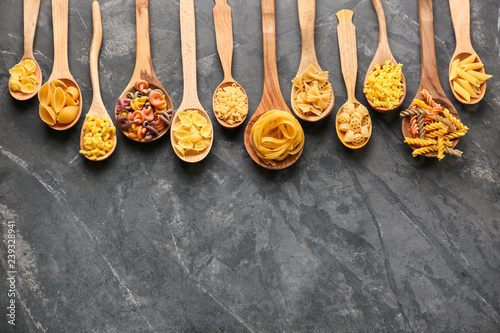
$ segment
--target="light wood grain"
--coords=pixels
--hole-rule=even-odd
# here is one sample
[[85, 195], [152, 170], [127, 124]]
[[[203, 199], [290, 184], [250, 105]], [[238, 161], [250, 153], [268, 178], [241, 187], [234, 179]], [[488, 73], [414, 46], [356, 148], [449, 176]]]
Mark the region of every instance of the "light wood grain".
[[27, 100], [31, 98], [37, 94], [42, 84], [42, 73], [33, 53], [33, 45], [41, 0], [24, 0], [23, 3], [24, 37], [24, 55], [19, 62], [29, 59], [34, 61], [36, 66], [35, 73], [34, 73], [38, 81], [34, 92], [27, 94], [20, 91], [13, 91], [9, 84], [9, 89], [11, 96], [20, 101]]
[[[154, 70], [150, 48], [149, 17], [149, 0], [136, 0], [136, 61], [134, 71], [129, 82], [119, 98], [123, 99], [126, 98], [128, 93], [133, 90], [136, 81], [140, 79], [147, 81], [151, 89], [159, 89], [164, 93], [167, 104], [166, 110], [174, 109], [172, 101], [166, 90], [158, 79]], [[147, 141], [143, 139], [138, 140], [134, 138], [130, 138], [127, 133], [122, 131], [127, 138], [139, 142], [151, 142], [157, 140], [165, 135], [168, 131], [171, 125], [165, 127], [157, 136], [154, 136], [152, 140]], [[115, 108], [115, 120], [117, 117], [117, 111]]]
[[337, 30], [342, 73], [346, 87], [347, 95], [347, 102], [338, 110], [336, 118], [336, 132], [341, 142], [347, 147], [351, 149], [357, 149], [361, 148], [367, 144], [371, 136], [372, 130], [372, 123], [370, 119], [369, 131], [370, 135], [364, 143], [360, 145], [354, 145], [344, 141], [345, 133], [340, 131], [338, 117], [343, 112], [344, 106], [348, 103], [353, 103], [355, 107], [358, 107], [361, 103], [355, 99], [355, 89], [358, 65], [357, 58], [357, 47], [355, 26], [352, 21], [353, 17], [353, 12], [349, 10], [342, 10], [336, 13], [339, 23]]
[[252, 127], [261, 115], [271, 110], [281, 110], [291, 113], [284, 99], [279, 86], [276, 50], [276, 32], [275, 9], [275, 0], [261, 0], [263, 44], [264, 84], [262, 98], [258, 107], [249, 121], [245, 130], [244, 141], [246, 149], [250, 156], [256, 163], [265, 168], [275, 170], [280, 170], [288, 167], [295, 163], [302, 153], [303, 149], [295, 155], [290, 155], [282, 161], [277, 161], [275, 166], [265, 164], [257, 155], [250, 141], [250, 135]]
[[[379, 24], [379, 42], [377, 50], [371, 63], [368, 68], [364, 81], [364, 85], [366, 85], [370, 74], [371, 74], [377, 65], [383, 66], [387, 60], [395, 66], [398, 64], [391, 51], [390, 48], [387, 35], [387, 29], [384, 9], [380, 0], [372, 0], [372, 2], [376, 12]], [[392, 109], [387, 108], [385, 107], [375, 106], [371, 100], [367, 98], [369, 105], [376, 111], [383, 113], [391, 112], [397, 110], [403, 102], [406, 96], [406, 82], [404, 74], [402, 72], [403, 94], [399, 100], [397, 105]]]
[[77, 83], [71, 74], [69, 69], [68, 56], [68, 0], [52, 0], [52, 16], [53, 24], [54, 46], [54, 56], [53, 69], [48, 81], [59, 80], [66, 84], [67, 87], [74, 86], [78, 91], [78, 103], [79, 109], [75, 118], [71, 123], [65, 124], [56, 123], [55, 125], [49, 126], [56, 130], [66, 130], [74, 126], [78, 121], [81, 115], [82, 107], [82, 96], [81, 91]]
[[[301, 34], [302, 47], [301, 60], [296, 76], [302, 76], [311, 64], [317, 72], [323, 72], [318, 62], [315, 47], [314, 37], [315, 27], [316, 5], [316, 0], [297, 0], [298, 6], [299, 19]], [[334, 94], [332, 89], [331, 99], [328, 105], [322, 113], [318, 116], [313, 114], [311, 115], [307, 115], [296, 109], [293, 102], [297, 93], [297, 87], [292, 84], [291, 97], [291, 102], [292, 108], [296, 116], [304, 121], [315, 122], [323, 119], [329, 115], [333, 108], [335, 100]]]
[[[460, 119], [459, 114], [445, 94], [440, 83], [437, 69], [437, 65], [435, 53], [435, 47], [433, 17], [433, 0], [419, 0], [418, 4], [420, 32], [421, 48], [421, 73], [420, 84], [415, 99], [425, 100], [421, 93], [424, 88], [431, 94], [436, 103], [441, 104], [442, 108], [446, 108], [458, 119]], [[404, 117], [402, 123], [402, 131], [404, 137], [412, 137], [410, 130], [410, 117]], [[428, 157], [436, 157], [438, 152], [431, 152], [422, 155]], [[452, 149], [458, 142], [458, 138], [452, 141]], [[409, 146], [414, 150], [420, 148], [416, 146]]]
[[215, 0], [216, 5], [214, 6], [213, 13], [217, 48], [224, 74], [224, 78], [223, 81], [216, 89], [213, 96], [213, 110], [215, 110], [215, 102], [218, 90], [236, 84], [247, 97], [245, 115], [240, 122], [230, 124], [220, 118], [214, 113], [219, 124], [226, 128], [235, 128], [241, 125], [245, 120], [248, 113], [248, 97], [242, 86], [234, 80], [231, 73], [233, 50], [233, 39], [232, 24], [231, 9], [226, 0]]
[[[207, 120], [207, 123], [213, 126], [208, 115], [200, 103], [197, 90], [196, 44], [196, 37], [195, 14], [194, 0], [180, 0], [179, 4], [180, 8], [180, 26], [181, 34], [182, 56], [184, 83], [184, 91], [183, 98], [178, 110], [173, 118], [172, 126], [179, 122], [178, 111], [183, 110], [195, 110]], [[213, 129], [210, 144], [207, 148], [198, 154], [194, 155], [183, 155], [174, 147], [177, 141], [174, 136], [173, 131], [171, 131], [171, 142], [173, 150], [180, 159], [186, 162], [195, 163], [204, 159], [209, 153], [213, 144], [214, 134]]]
[[[456, 38], [456, 48], [450, 62], [449, 69], [451, 72], [451, 64], [457, 59], [462, 60], [473, 54], [477, 57], [476, 62], [482, 62], [473, 48], [471, 41], [470, 28], [470, 0], [449, 0], [450, 11]], [[460, 103], [467, 104], [475, 104], [482, 100], [485, 94], [486, 88], [486, 81], [480, 85], [480, 92], [477, 97], [471, 97], [469, 102], [453, 90], [453, 81], [449, 79], [451, 89], [455, 97]], [[480, 72], [485, 73], [484, 67], [478, 70]]]
[[[93, 98], [91, 106], [87, 114], [91, 115], [95, 118], [103, 118], [108, 119], [111, 125], [113, 123], [103, 103], [100, 91], [98, 64], [98, 58], [102, 42], [102, 24], [100, 7], [98, 2], [94, 1], [92, 5], [93, 31], [93, 37], [90, 49], [90, 55], [89, 57], [91, 78], [93, 94]], [[113, 146], [110, 151], [94, 160], [95, 161], [99, 161], [107, 159], [115, 150], [118, 136], [114, 135], [113, 140]], [[84, 150], [83, 138], [85, 133], [84, 130], [88, 119], [85, 119], [81, 132], [80, 139], [80, 149]], [[89, 156], [83, 155], [87, 158]]]

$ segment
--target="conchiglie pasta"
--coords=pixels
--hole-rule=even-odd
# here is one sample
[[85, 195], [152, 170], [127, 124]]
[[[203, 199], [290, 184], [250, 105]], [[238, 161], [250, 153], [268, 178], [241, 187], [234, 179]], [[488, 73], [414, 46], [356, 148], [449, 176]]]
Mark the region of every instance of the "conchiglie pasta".
[[38, 97], [40, 104], [40, 116], [42, 120], [50, 126], [53, 126], [59, 123], [62, 124], [67, 124], [73, 122], [78, 114], [79, 110], [79, 92], [77, 88], [72, 86], [68, 87], [62, 80], [53, 80], [43, 84], [38, 93]]
[[34, 61], [30, 59], [26, 59], [17, 64], [8, 71], [11, 75], [9, 82], [9, 86], [12, 91], [21, 92], [25, 94], [30, 94], [34, 92], [39, 81], [36, 77], [35, 73], [36, 65]]

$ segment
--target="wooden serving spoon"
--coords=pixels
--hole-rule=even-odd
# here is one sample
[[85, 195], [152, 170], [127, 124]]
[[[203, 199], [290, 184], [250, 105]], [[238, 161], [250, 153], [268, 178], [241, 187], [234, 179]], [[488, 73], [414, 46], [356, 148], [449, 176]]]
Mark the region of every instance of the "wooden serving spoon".
[[[93, 27], [93, 37], [90, 50], [90, 69], [93, 94], [93, 98], [91, 106], [87, 114], [91, 115], [95, 118], [106, 118], [112, 126], [113, 123], [105, 107], [101, 97], [99, 81], [98, 64], [98, 57], [102, 42], [102, 25], [100, 7], [98, 2], [94, 1], [92, 5]], [[114, 151], [116, 147], [117, 140], [116, 133], [113, 138], [113, 147], [106, 154], [95, 159], [94, 161], [100, 161], [109, 157]], [[82, 129], [80, 139], [80, 148], [84, 151], [84, 145], [83, 140], [85, 133], [84, 129], [88, 120], [85, 119]], [[84, 156], [88, 158], [85, 154]]]
[[[173, 104], [166, 90], [160, 82], [155, 73], [152, 60], [150, 46], [149, 19], [149, 0], [136, 0], [136, 61], [134, 71], [130, 81], [119, 98], [123, 99], [127, 98], [127, 94], [133, 90], [136, 82], [141, 79], [148, 82], [150, 89], [160, 89], [164, 94], [167, 105], [166, 110], [173, 109]], [[130, 138], [127, 133], [123, 132], [128, 138], [138, 142], [152, 142], [164, 136], [169, 130], [171, 123], [150, 140]], [[115, 107], [115, 120], [119, 114]]]
[[[301, 76], [304, 74], [308, 67], [312, 65], [317, 72], [323, 72], [318, 62], [315, 49], [314, 35], [315, 27], [316, 5], [316, 0], [298, 0], [298, 8], [300, 27], [301, 31], [302, 49], [301, 61], [296, 76]], [[305, 121], [314, 122], [325, 118], [330, 114], [334, 105], [335, 99], [332, 88], [332, 91], [330, 102], [323, 112], [318, 116], [313, 114], [311, 115], [305, 114], [296, 109], [293, 102], [297, 92], [297, 87], [293, 84], [291, 94], [291, 102], [292, 108], [296, 116]]]
[[[450, 73], [452, 63], [457, 59], [462, 60], [473, 54], [476, 55], [476, 62], [482, 62], [473, 48], [471, 43], [470, 28], [470, 4], [469, 0], [449, 0], [449, 5], [456, 38], [456, 48], [450, 62]], [[480, 85], [480, 92], [477, 97], [471, 97], [469, 102], [457, 93], [454, 91], [452, 80], [449, 80], [452, 92], [458, 101], [464, 104], [475, 104], [482, 100], [485, 94], [486, 86], [486, 81]], [[485, 73], [484, 67], [483, 67], [477, 71]]]
[[349, 10], [342, 10], [336, 13], [339, 23], [337, 30], [342, 72], [345, 83], [348, 98], [346, 103], [342, 105], [337, 114], [336, 119], [336, 128], [337, 134], [341, 142], [347, 147], [351, 149], [358, 149], [364, 146], [370, 139], [372, 131], [372, 123], [370, 118], [369, 132], [370, 136], [361, 145], [354, 145], [344, 141], [345, 133], [340, 130], [338, 117], [343, 111], [348, 102], [353, 104], [356, 109], [361, 103], [355, 99], [355, 95], [356, 79], [358, 66], [357, 59], [357, 48], [355, 27], [352, 22], [353, 12]]
[[34, 73], [38, 81], [34, 92], [27, 94], [20, 91], [13, 91], [9, 84], [9, 89], [11, 96], [20, 101], [26, 100], [31, 98], [37, 94], [42, 84], [42, 73], [39, 66], [34, 57], [33, 50], [33, 45], [39, 11], [41, 0], [24, 0], [23, 5], [24, 19], [24, 54], [20, 62], [21, 62], [27, 59], [33, 60], [36, 66]]
[[64, 83], [68, 87], [75, 87], [78, 91], [78, 105], [79, 109], [74, 119], [71, 123], [65, 124], [57, 123], [49, 126], [56, 130], [66, 130], [74, 126], [78, 121], [81, 115], [82, 107], [82, 101], [81, 90], [69, 70], [68, 57], [68, 0], [52, 0], [53, 31], [54, 37], [54, 56], [53, 69], [48, 81], [58, 80]]
[[262, 161], [256, 153], [250, 141], [250, 135], [253, 126], [260, 116], [271, 110], [281, 110], [291, 113], [284, 99], [280, 89], [278, 75], [276, 49], [276, 33], [275, 10], [275, 0], [261, 0], [263, 39], [264, 83], [262, 98], [260, 103], [254, 114], [249, 121], [245, 130], [244, 141], [246, 149], [252, 159], [261, 166], [268, 169], [279, 170], [288, 167], [297, 161], [303, 150], [302, 148], [296, 155], [290, 155], [282, 161], [277, 161], [274, 166], [266, 164]]
[[[385, 14], [383, 7], [380, 0], [372, 0], [373, 5], [377, 14], [379, 25], [379, 42], [377, 50], [373, 59], [367, 70], [364, 82], [364, 86], [366, 86], [369, 77], [377, 65], [383, 66], [387, 60], [395, 66], [398, 64], [391, 51], [388, 41]], [[369, 98], [366, 98], [370, 106], [376, 111], [383, 113], [391, 112], [397, 110], [403, 102], [406, 96], [406, 83], [404, 74], [402, 73], [403, 94], [400, 98], [397, 105], [395, 105], [393, 109], [390, 109], [385, 107], [375, 106]]]
[[[182, 102], [172, 121], [172, 126], [180, 121], [178, 113], [180, 111], [196, 110], [199, 114], [205, 118], [208, 124], [212, 125], [211, 120], [201, 104], [199, 100], [197, 89], [196, 47], [196, 37], [195, 14], [194, 0], [180, 0], [180, 23], [182, 50], [183, 73], [184, 81], [184, 89]], [[171, 132], [171, 144], [177, 156], [185, 162], [194, 163], [201, 161], [207, 156], [211, 149], [213, 142], [214, 133], [212, 127], [212, 135], [210, 139], [210, 145], [198, 154], [192, 155], [182, 155], [175, 147], [176, 139], [172, 130]]]
[[[415, 99], [425, 100], [421, 93], [424, 88], [428, 91], [436, 103], [440, 104], [443, 108], [447, 108], [457, 119], [460, 119], [458, 113], [446, 96], [439, 81], [435, 51], [435, 46], [433, 20], [433, 0], [419, 0], [418, 4], [421, 47], [421, 75], [420, 84]], [[410, 117], [404, 117], [402, 124], [402, 130], [404, 137], [412, 137], [410, 130]], [[438, 152], [430, 152], [422, 155], [428, 157], [436, 157]], [[455, 147], [459, 139], [452, 140], [452, 148]], [[414, 150], [419, 146], [409, 146]]]
[[[220, 89], [224, 89], [225, 87], [235, 85], [239, 87], [243, 93], [247, 96], [245, 90], [232, 78], [231, 71], [233, 48], [233, 37], [232, 26], [231, 9], [227, 2], [229, 0], [215, 0], [216, 4], [213, 9], [213, 13], [217, 46], [218, 51], [224, 74], [224, 78], [222, 82], [215, 91], [213, 97], [213, 110], [215, 110], [215, 104], [217, 93]], [[218, 122], [224, 127], [229, 128], [236, 128], [244, 122], [248, 113], [248, 96], [247, 99], [245, 115], [240, 122], [230, 124], [220, 118], [214, 113]]]

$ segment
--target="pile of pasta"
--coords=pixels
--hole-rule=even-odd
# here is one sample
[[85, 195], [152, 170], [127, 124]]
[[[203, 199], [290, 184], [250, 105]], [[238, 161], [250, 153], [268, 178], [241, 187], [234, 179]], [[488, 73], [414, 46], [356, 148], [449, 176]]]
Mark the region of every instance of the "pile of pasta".
[[288, 112], [277, 110], [270, 110], [263, 114], [254, 124], [251, 130], [250, 138], [250, 142], [256, 153], [265, 164], [276, 165], [276, 161], [282, 161], [290, 155], [294, 155], [300, 152], [304, 144], [305, 138], [303, 130], [296, 118]]
[[477, 98], [481, 91], [480, 86], [487, 80], [493, 76], [478, 71], [485, 66], [483, 64], [474, 53], [468, 57], [462, 60], [458, 59], [458, 58], [452, 62], [450, 69], [450, 82], [452, 82], [452, 89], [461, 96], [468, 102], [470, 102], [472, 98]]
[[214, 106], [214, 111], [216, 116], [220, 119], [232, 125], [233, 124], [241, 122], [246, 117], [248, 109], [247, 104], [247, 97], [239, 85], [233, 83], [232, 85], [223, 88], [219, 88], [216, 94]]
[[9, 86], [12, 91], [20, 91], [25, 94], [30, 94], [34, 92], [39, 81], [35, 75], [36, 64], [33, 60], [29, 59], [25, 59], [19, 63], [9, 70], [11, 76], [9, 80]]
[[68, 86], [63, 82], [59, 80], [51, 80], [42, 85], [38, 93], [38, 98], [40, 103], [39, 110], [39, 114], [42, 120], [50, 126], [53, 126], [57, 124], [67, 124], [74, 121], [80, 109], [79, 106], [79, 90], [73, 86]]
[[399, 64], [395, 66], [387, 60], [383, 66], [377, 65], [368, 77], [366, 84], [363, 90], [367, 98], [372, 102], [374, 106], [379, 107], [387, 108], [391, 110], [395, 108], [395, 106], [399, 104], [399, 100], [404, 93], [404, 89], [402, 79], [402, 73], [401, 69], [403, 65]]
[[303, 75], [298, 76], [293, 79], [292, 82], [296, 90], [295, 94], [292, 99], [292, 102], [295, 109], [306, 115], [310, 115], [312, 114], [318, 116], [324, 111], [329, 104], [332, 96], [332, 87], [328, 80], [328, 72], [326, 71], [318, 73], [311, 64]]
[[461, 121], [452, 115], [448, 109], [444, 108], [433, 100], [432, 96], [424, 89], [421, 93], [425, 100], [415, 99], [407, 110], [400, 112], [400, 117], [410, 117], [410, 130], [412, 137], [405, 137], [404, 142], [412, 146], [418, 146], [412, 153], [414, 158], [419, 155], [437, 151], [437, 159], [442, 160], [446, 154], [461, 157], [463, 152], [452, 148], [453, 144], [452, 141], [465, 135], [468, 130], [467, 126], [463, 125]]
[[347, 102], [343, 107], [342, 113], [337, 114], [337, 126], [340, 131], [345, 133], [343, 141], [356, 146], [364, 144], [369, 138], [371, 134], [371, 120], [367, 108], [360, 103], [356, 108], [353, 103]]
[[116, 134], [116, 127], [106, 118], [95, 118], [91, 115], [87, 115], [83, 129], [84, 133], [83, 140], [83, 148], [79, 152], [91, 160], [95, 160], [105, 155], [113, 148], [114, 142], [114, 138]]
[[180, 119], [172, 126], [173, 135], [175, 139], [174, 146], [183, 156], [188, 155], [196, 155], [200, 153], [210, 146], [212, 135], [212, 127], [203, 116], [199, 114], [197, 110], [179, 110], [176, 116]]
[[118, 99], [115, 109], [115, 115], [117, 127], [128, 137], [134, 140], [147, 142], [158, 136], [169, 129], [173, 112], [172, 108], [167, 110], [167, 104], [164, 92], [160, 89], [152, 89], [146, 80], [139, 80], [135, 82], [134, 86], [125, 99]]

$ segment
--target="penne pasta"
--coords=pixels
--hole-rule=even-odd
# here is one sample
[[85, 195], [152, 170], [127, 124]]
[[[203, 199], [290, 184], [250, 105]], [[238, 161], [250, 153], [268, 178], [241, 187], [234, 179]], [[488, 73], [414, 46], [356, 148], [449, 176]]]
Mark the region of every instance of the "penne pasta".
[[452, 80], [456, 78], [457, 76], [457, 69], [459, 65], [459, 59], [455, 59], [457, 60], [453, 61], [450, 69], [450, 80]]
[[459, 84], [455, 81], [453, 83], [453, 88], [455, 91], [457, 93], [464, 98], [468, 102], [470, 102], [470, 97], [471, 97], [470, 93]]
[[457, 75], [462, 78], [466, 80], [471, 84], [477, 86], [479, 85], [479, 81], [476, 77], [472, 76], [469, 72], [465, 72], [459, 68], [457, 70]]
[[466, 72], [474, 77], [479, 81], [481, 81], [481, 83], [487, 80], [493, 76], [491, 75], [490, 75], [476, 71], [468, 71], [470, 72]]
[[467, 64], [470, 64], [474, 62], [476, 58], [476, 56], [477, 55], [473, 54], [469, 56], [461, 61], [460, 60], [459, 66]]
[[478, 96], [473, 88], [468, 81], [467, 81], [463, 79], [458, 78], [458, 83], [471, 95], [469, 96], [474, 98], [478, 97]]
[[482, 68], [484, 67], [483, 63], [479, 62], [474, 62], [476, 63], [466, 64], [460, 66], [458, 67], [465, 71], [473, 70], [477, 70]]

